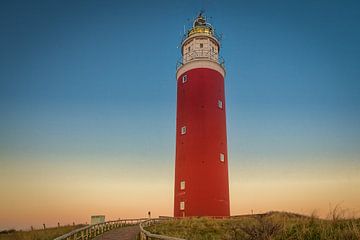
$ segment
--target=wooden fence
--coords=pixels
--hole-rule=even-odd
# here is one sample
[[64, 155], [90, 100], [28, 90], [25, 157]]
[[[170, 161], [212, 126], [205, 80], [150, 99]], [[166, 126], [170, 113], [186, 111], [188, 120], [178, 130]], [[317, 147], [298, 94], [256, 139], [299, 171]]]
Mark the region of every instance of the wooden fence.
[[142, 219], [127, 219], [111, 221], [106, 222], [97, 224], [91, 225], [86, 226], [79, 229], [74, 230], [68, 233], [54, 239], [55, 240], [88, 240], [100, 235], [110, 230], [122, 227], [140, 224], [142, 222], [146, 220], [148, 220], [144, 218], [140, 218]]
[[155, 234], [151, 233], [143, 228], [151, 225], [160, 223], [167, 220], [172, 219], [170, 218], [158, 218], [156, 219], [149, 219], [145, 221], [143, 221], [139, 224], [140, 228], [140, 240], [186, 240], [182, 238], [171, 237], [163, 235]]
[[141, 218], [139, 219], [127, 219], [112, 221], [91, 225], [86, 226], [72, 231], [68, 233], [54, 239], [55, 240], [89, 240], [106, 232], [118, 228], [127, 226], [138, 225], [139, 223], [140, 231], [139, 236], [140, 240], [186, 240], [181, 238], [172, 237], [151, 233], [143, 228], [151, 225], [160, 223], [167, 220], [171, 219], [173, 218], [157, 218], [155, 219]]

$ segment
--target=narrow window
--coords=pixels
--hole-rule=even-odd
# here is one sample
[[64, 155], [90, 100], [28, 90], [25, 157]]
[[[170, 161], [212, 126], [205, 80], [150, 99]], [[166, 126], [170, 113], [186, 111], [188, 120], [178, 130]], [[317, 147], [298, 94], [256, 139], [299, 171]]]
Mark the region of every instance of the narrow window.
[[182, 83], [188, 82], [187, 81], [187, 75], [184, 75], [182, 78]]
[[185, 210], [185, 203], [186, 202], [182, 201], [180, 203], [180, 210]]
[[200, 48], [203, 48], [203, 43], [200, 43]]
[[188, 52], [190, 52], [191, 48], [192, 47], [188, 47]]
[[222, 153], [220, 153], [220, 161], [223, 162], [225, 161], [225, 155]]
[[180, 184], [180, 190], [185, 190], [185, 181], [181, 181]]
[[181, 129], [181, 133], [182, 135], [186, 134], [186, 126], [183, 126]]
[[223, 107], [223, 102], [220, 100], [218, 100], [218, 106], [221, 110]]

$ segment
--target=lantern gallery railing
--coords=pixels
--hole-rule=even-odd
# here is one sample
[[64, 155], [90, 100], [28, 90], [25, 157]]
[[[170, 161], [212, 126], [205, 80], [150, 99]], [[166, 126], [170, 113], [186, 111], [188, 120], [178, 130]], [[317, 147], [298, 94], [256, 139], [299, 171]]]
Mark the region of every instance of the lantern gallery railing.
[[136, 225], [148, 219], [125, 219], [123, 220], [110, 221], [106, 222], [92, 225], [86, 226], [82, 228], [74, 230], [68, 233], [54, 239], [55, 240], [88, 240], [100, 235], [110, 230], [118, 228], [127, 226]]
[[219, 56], [215, 52], [208, 50], [193, 50], [195, 51], [191, 51], [191, 52], [184, 55], [183, 56], [183, 63], [184, 63], [188, 62], [197, 58], [203, 58], [208, 59], [214, 61], [218, 61]]
[[182, 238], [171, 237], [163, 235], [155, 234], [151, 233], [143, 228], [155, 224], [168, 220], [167, 218], [161, 219], [163, 218], [158, 218], [160, 219], [151, 219], [144, 221], [140, 223], [140, 240], [150, 240], [148, 239], [155, 240], [186, 240]]
[[198, 33], [203, 34], [205, 34], [209, 36], [213, 36], [215, 38], [219, 41], [219, 44], [222, 40], [222, 34], [217, 34], [212, 28], [210, 31], [209, 27], [204, 27], [198, 26], [196, 27], [191, 29], [187, 31], [187, 33], [182, 36], [181, 41], [182, 42], [183, 42], [190, 36]]
[[189, 62], [196, 60], [204, 60], [204, 59], [213, 61], [219, 63], [224, 69], [224, 59], [216, 53], [210, 50], [195, 50], [183, 55], [179, 61], [177, 62], [176, 69], [180, 68], [183, 65]]

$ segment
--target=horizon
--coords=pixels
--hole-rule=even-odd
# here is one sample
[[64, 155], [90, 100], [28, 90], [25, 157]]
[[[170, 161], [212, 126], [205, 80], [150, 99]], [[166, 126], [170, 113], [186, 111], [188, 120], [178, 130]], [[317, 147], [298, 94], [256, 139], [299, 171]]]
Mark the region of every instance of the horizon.
[[360, 3], [355, 1], [330, 3], [326, 1], [291, 3], [287, 1], [272, 3], [265, 1], [244, 2], [188, 1], [154, 1], [150, 7], [144, 2], [59, 1], [30, 3], [22, 1], [1, 4], [0, 13], [0, 112], [0, 186], [2, 190], [0, 205], [0, 229], [25, 229], [38, 226], [89, 222], [90, 216], [101, 214], [110, 219], [146, 217], [149, 210], [153, 216], [172, 216], [175, 161], [176, 62], [180, 57], [179, 46], [185, 26], [203, 9], [210, 22], [223, 36], [221, 54], [225, 60], [226, 75], [225, 80], [230, 194], [230, 214], [235, 215], [273, 211], [284, 211], [310, 215], [315, 210], [320, 217], [325, 217], [331, 208], [338, 205], [358, 215], [360, 210], [360, 73], [360, 14]]

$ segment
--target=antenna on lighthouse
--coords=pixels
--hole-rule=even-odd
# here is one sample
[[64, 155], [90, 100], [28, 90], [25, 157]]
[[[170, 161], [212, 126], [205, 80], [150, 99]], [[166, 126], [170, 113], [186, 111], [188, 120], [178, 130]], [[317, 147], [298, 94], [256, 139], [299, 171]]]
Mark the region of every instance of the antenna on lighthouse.
[[201, 8], [198, 15], [195, 19], [201, 18], [205, 19], [206, 22], [206, 16], [204, 14], [205, 12], [204, 8]]
[[199, 16], [201, 16], [205, 13], [205, 9], [203, 8], [201, 8], [199, 12]]

